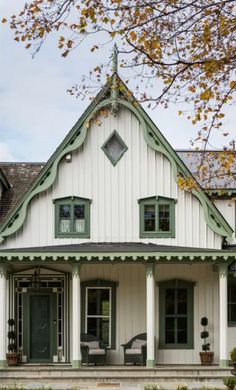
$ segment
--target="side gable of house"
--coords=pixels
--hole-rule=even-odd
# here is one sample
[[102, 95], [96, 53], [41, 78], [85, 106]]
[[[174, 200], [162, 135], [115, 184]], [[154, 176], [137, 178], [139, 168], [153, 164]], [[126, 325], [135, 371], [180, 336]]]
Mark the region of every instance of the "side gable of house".
[[[177, 200], [176, 212], [177, 222], [175, 237], [168, 237], [169, 243], [192, 246], [194, 240], [184, 237], [189, 234], [179, 230], [190, 220], [193, 227], [193, 219], [198, 219], [198, 232], [191, 228], [191, 237], [200, 234], [211, 237], [209, 242], [195, 241], [195, 246], [212, 247], [220, 248], [223, 237], [228, 239], [233, 231], [199, 186], [194, 188], [191, 193], [180, 189], [177, 184], [179, 177], [188, 178], [192, 175], [144, 111], [133, 98], [130, 92], [115, 74], [111, 79], [92, 103], [18, 202], [2, 223], [1, 234], [2, 240], [8, 236], [8, 247], [17, 245], [16, 235], [28, 235], [28, 239], [20, 239], [23, 243], [34, 246], [55, 244], [70, 239], [55, 237], [56, 206], [52, 205], [61, 201], [63, 205], [70, 197], [71, 209], [79, 213], [75, 200], [80, 199], [77, 204], [90, 210], [92, 223], [96, 228], [96, 234], [90, 230], [88, 237], [79, 237], [79, 243], [89, 239], [93, 241], [137, 241], [141, 238], [138, 200], [156, 197], [158, 211], [158, 199], [165, 198]], [[32, 238], [32, 230], [37, 230], [37, 220], [41, 219], [47, 215], [47, 227], [50, 231], [48, 241]], [[117, 154], [117, 144], [120, 151], [119, 159], [115, 162], [112, 155], [114, 143]], [[99, 226], [103, 220], [107, 227]], [[181, 212], [185, 219], [181, 223]], [[114, 97], [114, 88], [118, 89]], [[36, 213], [41, 207], [42, 213]], [[30, 243], [29, 235], [34, 241]], [[99, 236], [99, 230], [104, 232]], [[123, 235], [123, 230], [129, 233]], [[147, 237], [149, 242], [153, 237]], [[91, 202], [91, 209], [87, 206]]]

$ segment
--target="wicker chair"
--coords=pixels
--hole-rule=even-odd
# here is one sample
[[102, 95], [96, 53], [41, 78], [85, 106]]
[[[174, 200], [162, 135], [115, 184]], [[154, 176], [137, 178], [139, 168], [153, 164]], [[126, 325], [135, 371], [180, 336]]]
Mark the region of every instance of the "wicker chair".
[[146, 364], [146, 346], [147, 334], [145, 333], [141, 333], [143, 334], [139, 334], [134, 337], [128, 342], [126, 344], [122, 344], [122, 345], [124, 349], [124, 364], [131, 363], [135, 365], [137, 364], [144, 365]]
[[82, 364], [87, 364], [104, 365], [106, 364], [106, 360], [107, 346], [100, 340], [95, 336], [94, 335], [88, 334], [83, 333], [82, 335], [81, 333], [81, 346]]

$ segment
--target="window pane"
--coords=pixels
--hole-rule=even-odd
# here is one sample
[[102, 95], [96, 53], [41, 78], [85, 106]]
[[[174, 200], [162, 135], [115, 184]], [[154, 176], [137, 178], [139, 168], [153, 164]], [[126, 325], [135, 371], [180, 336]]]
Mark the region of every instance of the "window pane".
[[155, 205], [145, 205], [144, 208], [144, 230], [147, 231], [154, 231], [156, 230], [155, 221]]
[[178, 326], [177, 335], [177, 343], [187, 343], [187, 317], [183, 318], [178, 318], [177, 321], [177, 328]]
[[166, 314], [175, 314], [175, 289], [166, 289], [165, 296], [166, 310]]
[[177, 299], [178, 299], [177, 303], [178, 309], [177, 313], [180, 314], [187, 314], [187, 290], [185, 289], [178, 289], [177, 292]]
[[168, 205], [161, 205], [160, 203], [159, 208], [159, 213], [158, 217], [159, 223], [159, 231], [170, 231], [170, 206]]
[[229, 288], [229, 302], [235, 302], [236, 304], [236, 285], [230, 285]]
[[69, 205], [60, 205], [59, 208], [59, 231], [63, 233], [67, 233], [70, 232], [71, 214], [71, 206]]
[[87, 333], [97, 336], [98, 338], [108, 345], [109, 345], [109, 319], [107, 318], [88, 318], [87, 321]]
[[85, 205], [75, 205], [74, 208], [74, 231], [77, 232], [81, 233], [85, 232]]
[[89, 315], [97, 315], [97, 290], [95, 289], [88, 289], [87, 292], [88, 296], [87, 297], [87, 306], [88, 304], [87, 313]]
[[232, 322], [236, 322], [236, 304], [229, 304], [229, 321]]
[[174, 330], [165, 330], [165, 343], [168, 344], [170, 343], [173, 344], [175, 343]]
[[99, 314], [103, 315], [104, 316], [109, 316], [110, 309], [109, 294], [109, 290], [107, 289], [102, 289], [104, 290], [100, 290], [100, 299], [99, 301], [100, 305], [99, 310]]

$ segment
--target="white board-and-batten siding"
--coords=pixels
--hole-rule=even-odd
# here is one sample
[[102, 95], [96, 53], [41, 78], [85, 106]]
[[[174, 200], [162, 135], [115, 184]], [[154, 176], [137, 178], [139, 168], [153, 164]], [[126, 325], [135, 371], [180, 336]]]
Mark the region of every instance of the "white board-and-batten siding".
[[230, 244], [236, 244], [236, 202], [235, 200], [227, 199], [219, 199], [214, 201], [215, 206], [217, 207], [220, 212], [224, 217], [234, 231], [233, 235], [232, 236], [232, 242], [231, 240]]
[[[57, 177], [52, 187], [34, 198], [28, 207], [27, 216], [22, 228], [15, 234], [6, 238], [0, 248], [11, 248], [30, 247], [88, 242], [150, 242], [159, 244], [207, 248], [221, 248], [221, 237], [212, 231], [206, 224], [201, 204], [193, 195], [180, 189], [174, 179], [170, 162], [164, 155], [151, 149], [144, 140], [143, 131], [137, 118], [127, 109], [120, 109], [117, 116], [100, 117], [101, 127], [96, 123], [92, 124], [84, 144], [72, 153], [72, 162], [67, 162], [63, 158], [59, 165]], [[177, 199], [175, 211], [175, 228], [176, 238], [140, 239], [139, 234], [139, 210], [138, 199], [158, 195]], [[74, 238], [55, 238], [54, 223], [54, 207], [53, 200], [72, 195], [91, 199], [90, 234], [90, 239]], [[109, 136], [115, 129], [127, 145], [128, 149], [115, 167], [111, 163], [101, 148]]]
[[[155, 359], [157, 364], [196, 364], [200, 364], [199, 355], [199, 351], [201, 351], [202, 340], [199, 333], [203, 330], [200, 324], [200, 320], [203, 316], [207, 316], [209, 321], [208, 331], [210, 335], [209, 340], [211, 346], [211, 350], [214, 351], [214, 362], [218, 364], [219, 358], [218, 354], [219, 348], [219, 305], [218, 272], [214, 271], [212, 266], [204, 264], [196, 265], [160, 265], [155, 266]], [[140, 333], [146, 332], [146, 270], [144, 265], [130, 264], [96, 265], [88, 264], [81, 267], [81, 280], [103, 279], [118, 282], [117, 291], [116, 320], [116, 350], [108, 350], [108, 364], [123, 364], [124, 360], [123, 349], [120, 344], [128, 342], [131, 338]], [[158, 293], [159, 291], [158, 282], [164, 281], [178, 279], [194, 282], [194, 345], [193, 349], [179, 349], [175, 350], [159, 349], [159, 298]]]

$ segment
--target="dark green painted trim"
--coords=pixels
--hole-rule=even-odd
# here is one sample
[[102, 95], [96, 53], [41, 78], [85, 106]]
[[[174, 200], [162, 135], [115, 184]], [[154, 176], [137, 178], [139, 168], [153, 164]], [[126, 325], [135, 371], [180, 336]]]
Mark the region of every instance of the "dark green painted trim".
[[196, 251], [172, 251], [138, 252], [105, 252], [101, 253], [93, 252], [53, 252], [29, 251], [31, 252], [23, 251], [15, 251], [7, 250], [9, 251], [0, 252], [0, 263], [7, 263], [11, 261], [24, 262], [30, 262], [35, 261], [35, 263], [49, 263], [57, 261], [61, 263], [68, 262], [78, 262], [82, 263], [102, 261], [110, 263], [130, 261], [131, 262], [140, 262], [144, 263], [149, 262], [162, 262], [167, 263], [172, 261], [180, 263], [181, 262], [189, 263], [198, 262], [202, 263], [204, 261], [212, 263], [226, 263], [229, 261], [235, 261], [236, 255], [236, 251], [208, 251], [204, 252]]
[[154, 368], [155, 366], [155, 360], [146, 360], [146, 367], [150, 368]]
[[[72, 197], [67, 197], [54, 200], [55, 206], [55, 238], [76, 238], [80, 237], [85, 238], [90, 238], [90, 206], [91, 200], [89, 199], [79, 197], [75, 196], [70, 196]], [[71, 218], [70, 225], [73, 226], [74, 219], [74, 215], [73, 210], [74, 210], [74, 206], [79, 205], [84, 205], [85, 207], [85, 231], [83, 232], [76, 232], [72, 231], [67, 233], [60, 232], [59, 228], [59, 224], [60, 220], [59, 217], [59, 211], [60, 205], [66, 205], [64, 204], [72, 206], [71, 214]]]
[[226, 360], [221, 359], [219, 363], [220, 368], [225, 368], [229, 367], [229, 362], [226, 358]]
[[85, 334], [85, 319], [86, 301], [85, 303], [86, 295], [86, 288], [89, 287], [106, 287], [111, 288], [112, 293], [111, 310], [111, 344], [110, 349], [116, 349], [116, 307], [117, 297], [116, 299], [117, 294], [116, 290], [118, 286], [118, 282], [116, 282], [105, 280], [95, 279], [93, 280], [85, 281], [81, 283], [81, 332]]
[[[175, 238], [175, 205], [176, 201], [175, 199], [158, 196], [153, 197], [145, 198], [138, 200], [139, 206], [139, 229], [141, 238], [151, 238], [155, 237], [160, 238]], [[170, 230], [163, 232], [159, 230], [159, 205], [166, 205], [170, 206]], [[153, 205], [155, 208], [155, 223], [156, 231], [145, 231], [144, 224], [144, 207], [147, 205]]]
[[[159, 349], [194, 349], [194, 326], [193, 328], [194, 320], [193, 308], [194, 300], [194, 296], [193, 298], [194, 290], [193, 288], [195, 283], [191, 281], [180, 280], [176, 279], [177, 280], [171, 280], [158, 283], [159, 289], [159, 329], [160, 334], [159, 341]], [[177, 289], [179, 288], [183, 288], [187, 289], [187, 299], [188, 297], [187, 306], [188, 311], [187, 316], [187, 324], [188, 340], [186, 344], [166, 344], [165, 341], [165, 292], [167, 288]]]
[[[117, 166], [116, 165], [120, 159], [121, 159], [124, 154], [128, 149], [127, 145], [125, 143], [121, 137], [115, 129], [104, 143], [101, 148], [103, 150], [107, 157], [109, 159], [113, 166]], [[117, 137], [123, 147], [123, 149], [119, 156], [116, 160], [111, 157], [106, 148], [106, 145], [114, 135]]]
[[72, 363], [72, 368], [81, 368], [82, 363], [81, 360], [73, 360]]
[[0, 360], [0, 369], [3, 369], [7, 367], [7, 361], [5, 360]]
[[227, 282], [228, 282], [227, 294], [227, 298], [228, 310], [227, 309], [228, 315], [228, 327], [236, 327], [236, 322], [232, 321], [231, 318], [231, 312], [230, 305], [236, 302], [230, 302], [230, 297], [229, 290], [232, 285], [236, 288], [236, 279], [234, 275], [234, 273], [230, 273], [229, 275], [228, 273], [228, 278]]

